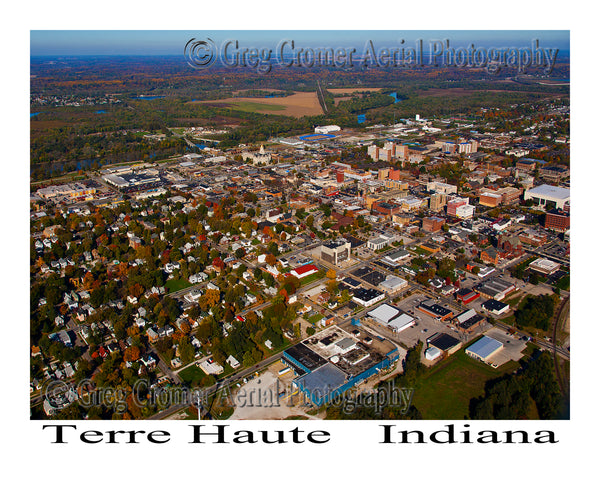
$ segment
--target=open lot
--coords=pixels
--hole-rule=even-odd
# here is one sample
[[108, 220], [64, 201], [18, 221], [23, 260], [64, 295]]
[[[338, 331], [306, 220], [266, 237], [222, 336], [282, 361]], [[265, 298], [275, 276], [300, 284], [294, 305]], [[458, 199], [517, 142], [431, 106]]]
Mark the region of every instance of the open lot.
[[413, 398], [413, 404], [421, 413], [424, 419], [432, 419], [461, 420], [469, 415], [469, 404], [471, 399], [484, 394], [485, 383], [489, 380], [500, 376], [514, 369], [516, 364], [508, 363], [495, 369], [466, 355], [463, 349], [433, 367], [417, 381]]
[[235, 409], [230, 419], [241, 419], [250, 420], [254, 419], [267, 420], [284, 419], [290, 416], [304, 416], [308, 418], [317, 418], [306, 414], [306, 410], [315, 407], [309, 406], [304, 406], [304, 403], [299, 401], [296, 392], [292, 387], [292, 381], [294, 377], [293, 370], [279, 376], [279, 372], [286, 367], [282, 362], [276, 362], [267, 369], [264, 373], [242, 385], [238, 390], [231, 393]]

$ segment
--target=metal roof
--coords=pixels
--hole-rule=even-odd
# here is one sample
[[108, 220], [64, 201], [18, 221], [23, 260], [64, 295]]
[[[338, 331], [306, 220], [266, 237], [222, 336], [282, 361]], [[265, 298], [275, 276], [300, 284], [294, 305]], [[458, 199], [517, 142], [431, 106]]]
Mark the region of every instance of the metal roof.
[[499, 349], [503, 347], [503, 344], [497, 340], [484, 335], [481, 339], [469, 347], [465, 350], [467, 353], [471, 353], [483, 359], [485, 359], [491, 355]]

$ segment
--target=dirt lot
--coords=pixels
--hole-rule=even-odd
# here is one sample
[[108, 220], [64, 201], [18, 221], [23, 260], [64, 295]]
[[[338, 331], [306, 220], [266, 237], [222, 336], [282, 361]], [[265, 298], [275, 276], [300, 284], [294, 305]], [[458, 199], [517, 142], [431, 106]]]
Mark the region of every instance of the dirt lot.
[[[253, 379], [233, 393], [236, 408], [230, 419], [256, 420], [254, 419], [269, 420], [284, 419], [290, 416], [302, 416], [312, 419], [321, 418], [305, 414], [307, 410], [315, 408], [310, 405], [304, 407], [304, 403], [298, 400], [298, 395], [294, 394], [294, 390], [291, 385], [294, 376], [292, 371], [279, 376], [278, 372], [286, 367], [282, 362], [277, 362], [257, 378]], [[279, 396], [282, 391], [283, 395]]]
[[[202, 103], [214, 105], [227, 105], [235, 108], [235, 104], [242, 105], [246, 105], [249, 103], [256, 104], [256, 107], [252, 110], [259, 113], [283, 115], [297, 117], [317, 115], [321, 115], [323, 112], [318, 100], [316, 92], [298, 92], [294, 94], [286, 97], [263, 98], [247, 97], [234, 97], [218, 100], [197, 101], [191, 103]], [[274, 110], [273, 107], [282, 107], [284, 108]]]

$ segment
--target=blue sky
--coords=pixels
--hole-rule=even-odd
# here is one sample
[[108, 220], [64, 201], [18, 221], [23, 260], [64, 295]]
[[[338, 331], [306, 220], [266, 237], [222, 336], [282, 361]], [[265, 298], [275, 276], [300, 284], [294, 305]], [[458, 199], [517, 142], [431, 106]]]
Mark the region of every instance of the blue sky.
[[450, 39], [452, 46], [467, 46], [473, 43], [477, 47], [526, 47], [531, 45], [532, 40], [539, 39], [542, 46], [549, 48], [558, 48], [562, 52], [569, 50], [569, 30], [530, 30], [496, 31], [458, 30], [452, 31], [402, 30], [394, 31], [384, 30], [356, 31], [340, 30], [326, 31], [314, 30], [278, 31], [274, 30], [238, 31], [217, 30], [185, 31], [103, 30], [32, 30], [30, 36], [30, 52], [31, 56], [44, 55], [173, 55], [182, 54], [185, 43], [192, 38], [200, 39], [211, 38], [217, 45], [234, 38], [249, 47], [276, 47], [281, 40], [292, 39], [308, 47], [340, 47], [353, 46], [362, 47], [368, 39], [382, 46], [397, 46], [401, 39], [405, 39], [405, 45], [413, 45], [416, 40], [421, 39], [425, 41]]

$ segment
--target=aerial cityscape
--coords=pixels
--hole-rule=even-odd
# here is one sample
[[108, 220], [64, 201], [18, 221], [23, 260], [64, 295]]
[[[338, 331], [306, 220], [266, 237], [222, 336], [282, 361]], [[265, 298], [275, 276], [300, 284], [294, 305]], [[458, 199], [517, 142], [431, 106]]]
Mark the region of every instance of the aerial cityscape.
[[136, 54], [77, 51], [70, 55], [51, 50], [44, 41], [52, 32], [32, 32], [30, 69], [30, 419], [298, 420], [302, 419], [549, 420], [570, 418], [570, 69], [568, 31], [520, 33], [517, 47], [510, 32], [422, 32], [400, 43], [398, 34], [358, 32], [356, 45], [347, 40], [354, 32], [327, 33], [275, 32], [261, 39], [261, 32], [176, 36], [178, 53]]

